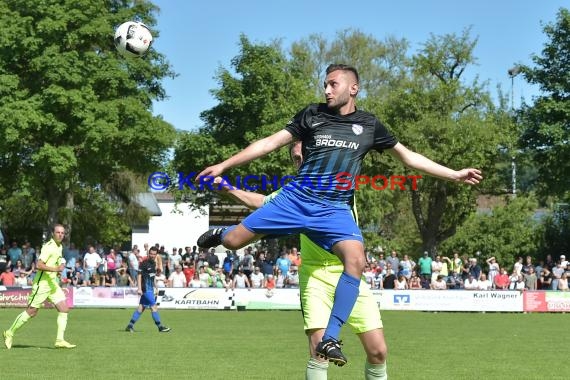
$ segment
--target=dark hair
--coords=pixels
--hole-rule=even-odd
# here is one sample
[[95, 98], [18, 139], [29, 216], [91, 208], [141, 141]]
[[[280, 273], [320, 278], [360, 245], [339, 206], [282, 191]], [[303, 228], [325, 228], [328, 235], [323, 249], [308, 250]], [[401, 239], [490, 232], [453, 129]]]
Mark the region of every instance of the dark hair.
[[157, 253], [158, 253], [158, 249], [154, 246], [151, 246], [148, 251], [149, 251], [149, 253], [152, 251], [156, 252]]
[[335, 71], [339, 70], [352, 72], [356, 78], [356, 82], [359, 83], [359, 75], [357, 71], [354, 67], [344, 64], [332, 64], [327, 67], [326, 71], [326, 75], [327, 75]]

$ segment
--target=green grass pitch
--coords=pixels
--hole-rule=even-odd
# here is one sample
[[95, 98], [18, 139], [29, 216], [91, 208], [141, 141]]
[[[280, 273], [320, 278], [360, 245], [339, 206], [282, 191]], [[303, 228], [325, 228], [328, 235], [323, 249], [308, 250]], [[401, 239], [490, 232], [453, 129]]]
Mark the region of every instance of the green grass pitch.
[[[133, 334], [124, 331], [133, 309], [73, 309], [70, 315], [66, 339], [79, 346], [72, 350], [52, 350], [56, 331], [56, 310], [40, 310], [37, 317], [24, 326], [16, 336], [12, 350], [0, 349], [0, 378], [5, 379], [192, 379], [206, 380], [229, 379], [304, 379], [304, 370], [308, 355], [307, 340], [302, 330], [302, 313], [295, 311], [188, 311], [160, 310], [163, 323], [172, 328], [170, 333], [158, 333], [147, 310], [134, 328], [138, 331]], [[566, 379], [568, 315], [563, 314], [458, 313], [401, 312], [382, 312], [389, 349], [388, 370], [390, 379]], [[358, 338], [346, 327], [341, 336], [349, 363], [341, 368], [330, 366], [329, 379], [362, 379], [365, 357]], [[22, 309], [0, 309], [0, 327], [5, 330]]]

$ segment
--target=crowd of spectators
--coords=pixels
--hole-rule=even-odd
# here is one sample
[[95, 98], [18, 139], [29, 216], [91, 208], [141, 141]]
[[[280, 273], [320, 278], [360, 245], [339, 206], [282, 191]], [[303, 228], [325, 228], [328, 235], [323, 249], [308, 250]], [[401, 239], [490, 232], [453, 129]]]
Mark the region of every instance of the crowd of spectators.
[[[283, 248], [278, 256], [269, 254], [266, 249], [255, 250], [251, 246], [246, 248], [241, 255], [234, 251], [226, 251], [225, 256], [217, 254], [214, 249], [203, 250], [196, 247], [172, 248], [169, 252], [163, 245], [155, 244], [158, 249], [156, 283], [158, 287], [209, 287], [230, 289], [239, 288], [264, 288], [270, 290], [275, 288], [298, 287], [299, 283], [298, 269], [301, 262], [300, 252], [294, 247], [290, 249]], [[73, 243], [63, 249], [66, 268], [58, 276], [62, 286], [136, 286], [138, 266], [147, 258], [148, 244], [141, 248], [134, 246], [131, 251], [125, 252], [115, 248], [106, 249], [99, 245], [89, 245], [81, 252]], [[31, 286], [35, 272], [35, 262], [39, 253], [39, 248], [31, 248], [28, 242], [21, 247], [14, 241], [10, 247], [3, 247], [0, 251], [0, 284], [7, 286]]]
[[558, 261], [554, 261], [551, 255], [547, 255], [546, 260], [534, 264], [532, 256], [519, 257], [511, 269], [499, 264], [494, 257], [487, 258], [482, 266], [478, 257], [471, 257], [454, 253], [452, 257], [437, 255], [432, 259], [426, 251], [416, 262], [407, 255], [400, 256], [397, 251], [393, 250], [387, 258], [382, 252], [377, 256], [368, 254], [367, 263], [364, 274], [367, 282], [372, 289], [422, 289], [445, 290], [454, 289], [477, 290], [545, 290], [568, 291], [568, 278], [570, 274], [570, 264], [566, 259], [565, 255], [560, 255]]
[[[436, 255], [434, 259], [426, 252], [416, 261], [409, 255], [401, 255], [393, 249], [386, 258], [382, 252], [375, 255], [367, 252], [367, 262], [363, 276], [372, 289], [424, 289], [445, 290], [454, 289], [477, 290], [550, 290], [569, 291], [570, 264], [562, 254], [556, 262], [550, 254], [542, 261], [535, 263], [531, 257], [519, 257], [511, 269], [499, 264], [494, 256], [482, 261], [477, 254], [474, 258], [455, 252], [451, 257]], [[240, 255], [235, 251], [226, 251], [224, 256], [216, 253], [214, 249], [203, 250], [192, 247], [166, 249], [163, 245], [155, 244], [159, 250], [156, 281], [158, 287], [209, 287], [230, 289], [241, 288], [264, 288], [270, 290], [275, 288], [298, 287], [299, 283], [298, 269], [301, 264], [301, 252], [294, 247], [290, 249], [283, 248], [277, 253], [270, 253], [267, 249], [248, 247]], [[115, 248], [106, 249], [99, 245], [89, 245], [82, 252], [71, 244], [63, 249], [67, 267], [59, 276], [62, 286], [136, 286], [138, 266], [146, 259], [149, 245], [141, 247], [134, 246], [131, 251], [125, 252]], [[40, 250], [26, 242], [20, 246], [16, 240], [9, 247], [3, 246], [0, 250], [0, 284], [7, 286], [30, 286], [35, 274], [35, 262]]]

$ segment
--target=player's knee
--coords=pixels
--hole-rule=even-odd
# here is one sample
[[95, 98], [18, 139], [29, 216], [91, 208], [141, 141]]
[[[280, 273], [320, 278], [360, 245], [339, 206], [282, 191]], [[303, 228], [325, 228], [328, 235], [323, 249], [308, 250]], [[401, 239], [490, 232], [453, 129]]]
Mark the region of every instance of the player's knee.
[[243, 247], [244, 245], [242, 240], [237, 236], [230, 231], [229, 233], [224, 236], [223, 243], [224, 247], [231, 250], [237, 250]]
[[364, 271], [366, 260], [362, 257], [356, 255], [345, 258], [345, 262], [344, 265], [348, 272], [361, 273]]
[[224, 239], [223, 244], [225, 248], [232, 250], [237, 250], [241, 248], [241, 246], [234, 241], [230, 239]]
[[372, 346], [368, 348], [367, 353], [368, 361], [373, 364], [375, 364], [384, 363], [386, 360], [388, 352], [387, 351], [387, 346], [384, 344], [378, 344]]
[[68, 313], [69, 311], [69, 307], [65, 304], [64, 304], [59, 307], [58, 306], [58, 311], [62, 313]]

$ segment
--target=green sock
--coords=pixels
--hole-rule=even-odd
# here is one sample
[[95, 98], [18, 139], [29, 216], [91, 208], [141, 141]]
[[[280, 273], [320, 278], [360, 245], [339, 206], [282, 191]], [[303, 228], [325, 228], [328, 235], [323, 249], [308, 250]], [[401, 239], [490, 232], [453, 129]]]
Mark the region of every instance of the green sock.
[[57, 323], [57, 335], [56, 340], [64, 340], [64, 333], [66, 329], [67, 323], [68, 315], [69, 314], [60, 312], [59, 314], [58, 312]]
[[327, 380], [327, 371], [329, 366], [328, 362], [324, 362], [313, 358], [310, 358], [307, 364], [306, 373], [306, 380]]
[[382, 364], [372, 364], [367, 361], [366, 360], [365, 367], [365, 380], [384, 380], [388, 379], [386, 368], [386, 363]]
[[31, 318], [29, 314], [25, 311], [24, 311], [20, 314], [19, 314], [11, 326], [8, 331], [11, 335], [14, 335], [19, 328], [20, 328]]

